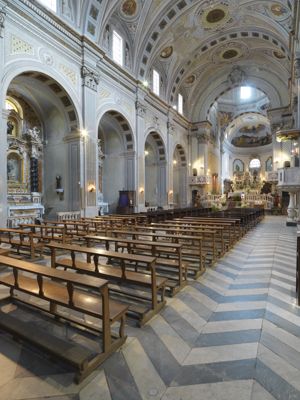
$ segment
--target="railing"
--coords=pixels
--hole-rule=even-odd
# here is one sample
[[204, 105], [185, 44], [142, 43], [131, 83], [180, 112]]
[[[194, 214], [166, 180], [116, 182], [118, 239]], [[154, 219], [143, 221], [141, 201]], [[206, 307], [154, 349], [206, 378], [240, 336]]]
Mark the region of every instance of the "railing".
[[289, 168], [284, 168], [278, 169], [278, 187], [283, 186], [292, 186], [290, 187], [300, 186], [300, 168], [298, 167], [293, 167]]
[[206, 175], [202, 175], [200, 176], [189, 176], [188, 179], [189, 185], [204, 185], [209, 184], [209, 177], [205, 176]]
[[58, 221], [69, 220], [77, 220], [81, 218], [81, 212], [79, 211], [72, 211], [70, 212], [57, 212], [57, 219]]

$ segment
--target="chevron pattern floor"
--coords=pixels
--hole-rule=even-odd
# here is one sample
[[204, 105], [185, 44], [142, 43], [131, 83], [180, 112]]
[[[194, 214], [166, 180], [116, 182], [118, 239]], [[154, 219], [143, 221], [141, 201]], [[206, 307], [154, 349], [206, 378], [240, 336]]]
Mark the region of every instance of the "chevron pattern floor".
[[46, 360], [34, 350], [16, 343], [8, 335], [0, 334], [0, 399], [113, 400], [236, 400], [300, 400], [300, 310], [295, 303], [296, 228], [286, 227], [284, 217], [268, 217], [246, 235], [213, 269], [209, 269], [198, 281], [194, 281], [173, 299], [169, 299], [165, 309], [142, 329], [127, 326], [128, 339], [122, 350], [116, 353], [86, 381], [78, 386], [72, 383], [73, 376], [51, 360]]

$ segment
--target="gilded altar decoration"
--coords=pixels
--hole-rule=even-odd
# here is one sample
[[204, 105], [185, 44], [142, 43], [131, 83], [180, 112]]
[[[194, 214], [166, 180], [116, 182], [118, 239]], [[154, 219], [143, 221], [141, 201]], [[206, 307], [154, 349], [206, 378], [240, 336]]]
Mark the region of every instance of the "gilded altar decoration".
[[137, 4], [135, 0], [126, 0], [122, 5], [121, 9], [123, 13], [127, 16], [131, 16], [130, 17], [135, 15], [137, 10]]

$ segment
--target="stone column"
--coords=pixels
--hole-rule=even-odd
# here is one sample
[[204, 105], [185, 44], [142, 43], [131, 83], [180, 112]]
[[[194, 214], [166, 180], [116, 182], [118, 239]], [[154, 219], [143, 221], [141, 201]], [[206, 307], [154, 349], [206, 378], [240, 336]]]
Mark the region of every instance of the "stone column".
[[2, 110], [2, 113], [0, 121], [0, 131], [2, 134], [2, 139], [0, 142], [0, 158], [2, 161], [0, 164], [0, 189], [1, 187], [0, 194], [0, 227], [6, 227], [7, 221], [7, 205], [8, 207], [7, 200], [7, 122], [9, 111], [7, 110]]
[[295, 192], [290, 191], [289, 193], [290, 199], [289, 198], [289, 203], [287, 211], [288, 215], [287, 220], [287, 225], [295, 225], [296, 223], [296, 218], [297, 214], [295, 209], [296, 205], [295, 196], [296, 196]]
[[173, 124], [168, 120], [167, 125], [167, 148], [166, 150], [167, 154], [168, 170], [169, 174], [168, 172], [167, 193], [167, 198], [166, 200], [168, 207], [171, 203], [173, 207], [174, 197], [174, 186], [173, 188], [174, 181], [173, 177], [174, 171], [173, 156], [174, 158], [174, 141], [173, 136], [175, 128]]
[[99, 76], [95, 69], [90, 66], [83, 65], [81, 71], [82, 78], [83, 104], [83, 117], [85, 138], [83, 144], [83, 163], [84, 175], [83, 179], [84, 203], [85, 203], [84, 212], [84, 216], [94, 216], [98, 214], [97, 198], [98, 186], [98, 145], [98, 128], [96, 125], [96, 118], [97, 90], [99, 82]]
[[[1, 138], [0, 145], [0, 158], [2, 161], [0, 164], [0, 222], [0, 227], [6, 227], [7, 223], [7, 121], [9, 112], [3, 108], [0, 119], [0, 128]], [[4, 54], [5, 48], [3, 40], [4, 36], [5, 24], [5, 20], [6, 14], [3, 1], [0, 1], [0, 75], [3, 70], [4, 62]], [[6, 93], [0, 93], [0, 98], [5, 98]], [[4, 104], [1, 105], [4, 107]], [[1, 79], [3, 78], [1, 75]]]
[[136, 212], [140, 212], [145, 210], [145, 168], [144, 139], [145, 125], [146, 107], [144, 103], [140, 98], [144, 97], [145, 93], [143, 89], [139, 87], [137, 92], [136, 109], [136, 173], [136, 177], [135, 181], [136, 187]]
[[72, 134], [67, 135], [64, 140], [68, 146], [68, 170], [70, 171], [69, 178], [69, 182], [66, 183], [67, 192], [68, 204], [70, 211], [78, 211], [85, 208], [85, 201], [83, 187], [83, 150], [84, 146], [83, 141], [84, 139], [79, 131]]

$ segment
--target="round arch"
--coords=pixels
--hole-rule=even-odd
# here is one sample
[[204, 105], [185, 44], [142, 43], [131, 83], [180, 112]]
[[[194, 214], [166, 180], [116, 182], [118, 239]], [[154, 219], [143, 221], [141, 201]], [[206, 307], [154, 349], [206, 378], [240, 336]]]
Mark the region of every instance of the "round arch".
[[[55, 217], [58, 211], [80, 210], [80, 194], [78, 182], [80, 182], [80, 157], [81, 147], [79, 140], [71, 145], [66, 139], [70, 133], [75, 134], [79, 132], [81, 124], [81, 117], [78, 106], [73, 101], [74, 93], [70, 94], [60, 82], [53, 77], [39, 68], [26, 68], [21, 67], [12, 73], [7, 71], [4, 85], [6, 89], [5, 96], [2, 100], [5, 105], [5, 98], [16, 98], [22, 105], [24, 114], [22, 120], [20, 135], [20, 141], [16, 145], [18, 152], [24, 154], [22, 168], [24, 169], [23, 178], [15, 182], [11, 178], [8, 187], [8, 194], [13, 190], [20, 190], [31, 199], [33, 193], [39, 193], [38, 197], [44, 201], [46, 217]], [[63, 190], [58, 195], [56, 182], [59, 175]], [[9, 129], [7, 133], [8, 147], [14, 146], [13, 139], [9, 134]]]
[[[134, 197], [135, 181], [135, 153], [134, 149], [135, 145], [133, 131], [130, 124], [121, 112], [114, 109], [110, 109], [102, 114], [98, 124], [98, 207], [108, 206], [110, 212], [131, 212], [135, 205]], [[121, 192], [127, 194], [128, 204], [120, 203], [121, 196]]]
[[167, 205], [167, 162], [166, 147], [162, 137], [156, 130], [150, 130], [145, 137], [144, 151], [145, 159], [145, 203], [146, 207], [157, 207], [161, 208]]
[[49, 77], [49, 81], [51, 80], [56, 82], [61, 88], [61, 92], [65, 92], [65, 93], [70, 99], [73, 107], [76, 114], [78, 129], [81, 130], [83, 126], [82, 116], [80, 110], [80, 106], [79, 95], [72, 85], [70, 85], [67, 79], [66, 79], [59, 73], [54, 69], [50, 69], [45, 67], [41, 64], [37, 62], [32, 61], [29, 68], [27, 63], [18, 60], [5, 67], [3, 77], [2, 90], [1, 88], [2, 98], [0, 98], [3, 109], [6, 98], [6, 95], [9, 87], [14, 79], [21, 75], [28, 73], [39, 74]]

